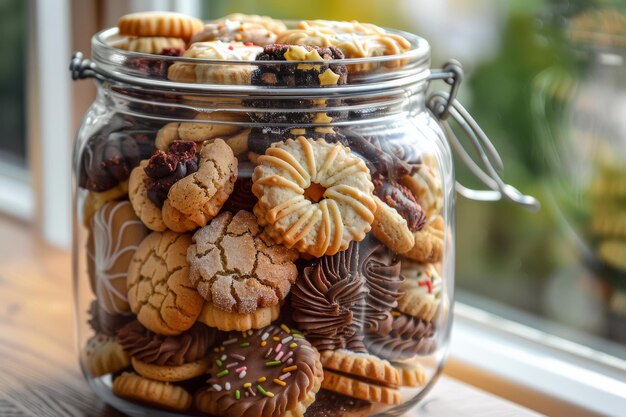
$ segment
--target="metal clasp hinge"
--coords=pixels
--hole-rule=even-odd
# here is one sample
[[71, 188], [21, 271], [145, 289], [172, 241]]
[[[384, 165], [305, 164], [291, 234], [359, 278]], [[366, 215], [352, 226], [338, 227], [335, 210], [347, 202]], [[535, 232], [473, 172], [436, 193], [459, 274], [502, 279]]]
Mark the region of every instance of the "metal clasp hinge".
[[439, 103], [439, 108], [430, 110], [441, 120], [446, 120], [449, 115], [449, 109], [456, 98], [460, 84], [463, 80], [464, 74], [461, 64], [456, 60], [451, 60], [444, 64], [443, 69], [436, 70], [432, 70], [429, 77], [429, 80], [442, 80], [450, 86], [449, 99], [444, 103]]
[[[478, 201], [498, 201], [504, 198], [522, 206], [527, 209], [533, 211], [539, 210], [540, 204], [538, 200], [532, 196], [526, 195], [511, 185], [504, 182], [500, 176], [504, 168], [502, 160], [494, 145], [469, 113], [456, 98], [459, 86], [463, 77], [463, 71], [459, 62], [453, 60], [444, 65], [443, 69], [432, 71], [430, 79], [441, 79], [451, 86], [450, 93], [439, 91], [432, 93], [427, 100], [427, 106], [439, 121], [454, 151], [461, 160], [477, 178], [487, 186], [490, 190], [477, 190], [466, 187], [457, 181], [455, 187], [457, 192], [467, 198]], [[450, 116], [458, 124], [469, 140], [472, 147], [478, 156], [483, 168], [477, 164], [467, 152], [450, 126], [448, 120]]]
[[72, 57], [69, 68], [70, 72], [71, 70], [72, 79], [75, 80], [90, 78], [100, 78], [98, 72], [97, 72], [95, 63], [85, 58], [82, 52], [75, 52]]

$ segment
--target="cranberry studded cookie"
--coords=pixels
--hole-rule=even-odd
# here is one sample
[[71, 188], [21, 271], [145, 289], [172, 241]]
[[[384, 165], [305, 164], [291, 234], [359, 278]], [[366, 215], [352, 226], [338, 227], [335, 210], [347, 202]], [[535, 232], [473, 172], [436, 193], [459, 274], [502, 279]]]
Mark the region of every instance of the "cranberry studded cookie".
[[199, 294], [207, 301], [199, 320], [210, 326], [223, 330], [246, 330], [265, 326], [278, 317], [280, 306], [296, 280], [298, 273], [294, 261], [298, 259], [298, 253], [273, 242], [264, 235], [253, 213], [240, 211], [235, 214], [228, 212], [222, 213], [193, 235], [193, 243], [186, 254], [190, 269], [189, 277]]
[[132, 171], [129, 183], [129, 196], [134, 210], [148, 228], [157, 231], [171, 230], [179, 232], [189, 231], [203, 226], [216, 215], [232, 191], [237, 175], [237, 161], [230, 147], [221, 138], [211, 142], [202, 144], [198, 154], [196, 142], [187, 141], [174, 141], [170, 146], [168, 152], [158, 151], [148, 160], [142, 161], [140, 165]]
[[196, 393], [195, 402], [197, 408], [205, 413], [227, 417], [301, 417], [309, 405], [315, 401], [315, 395], [319, 390], [323, 374], [318, 352], [309, 343], [302, 334], [284, 325], [278, 326], [271, 325], [265, 328], [229, 334], [219, 347], [215, 348], [210, 360], [208, 387]]
[[252, 190], [259, 200], [254, 209], [259, 222], [275, 240], [304, 253], [317, 257], [334, 254], [347, 248], [351, 241], [360, 241], [371, 228], [376, 207], [373, 196], [374, 186], [371, 181], [369, 171], [364, 162], [341, 144], [330, 144], [322, 139], [315, 140], [301, 136], [297, 138], [274, 144], [258, 159], [258, 164], [254, 171]]

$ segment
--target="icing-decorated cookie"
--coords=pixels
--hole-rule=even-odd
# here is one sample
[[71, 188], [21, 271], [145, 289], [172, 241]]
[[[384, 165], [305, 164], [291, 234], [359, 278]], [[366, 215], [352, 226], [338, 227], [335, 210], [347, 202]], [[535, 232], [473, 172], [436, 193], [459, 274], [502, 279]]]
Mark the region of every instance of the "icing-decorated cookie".
[[135, 214], [130, 203], [126, 201], [112, 201], [103, 205], [91, 218], [89, 234], [87, 245], [87, 265], [89, 277], [97, 297], [98, 304], [107, 314], [127, 314], [129, 309], [126, 284], [128, 267], [139, 244], [149, 232]]
[[439, 273], [434, 264], [423, 264], [404, 258], [402, 261], [402, 275], [406, 278], [400, 288], [403, 293], [398, 302], [398, 310], [404, 313], [418, 318], [427, 322], [432, 321], [439, 310], [441, 301], [442, 281]]
[[208, 372], [212, 376], [207, 380], [208, 387], [197, 394], [195, 400], [196, 407], [203, 412], [228, 417], [251, 417], [302, 416], [305, 410], [314, 400], [322, 379], [322, 369], [318, 353], [300, 333], [284, 325], [280, 327], [272, 325], [260, 330], [250, 330], [239, 333], [230, 333], [220, 345], [214, 348], [210, 358], [211, 367]]

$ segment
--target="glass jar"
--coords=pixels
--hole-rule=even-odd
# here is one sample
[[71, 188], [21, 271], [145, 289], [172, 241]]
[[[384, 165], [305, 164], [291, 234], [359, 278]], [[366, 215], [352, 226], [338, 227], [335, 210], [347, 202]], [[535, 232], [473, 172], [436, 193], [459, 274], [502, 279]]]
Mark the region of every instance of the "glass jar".
[[[491, 190], [479, 192], [456, 185], [463, 195], [487, 201], [506, 197], [532, 207], [537, 203], [499, 180], [500, 159], [481, 130], [454, 98], [463, 72], [457, 62], [431, 72], [429, 43], [414, 35], [392, 31], [405, 37], [413, 46], [405, 54], [372, 58], [295, 61], [227, 61], [151, 55], [125, 51], [108, 46], [117, 39], [117, 29], [108, 29], [92, 37], [92, 62], [76, 54], [71, 63], [73, 78], [95, 78], [98, 87], [97, 98], [85, 116], [76, 138], [74, 153], [74, 277], [79, 348], [84, 375], [98, 395], [114, 407], [130, 415], [180, 416], [197, 413], [259, 415], [295, 415], [320, 416], [332, 409], [359, 416], [406, 411], [424, 396], [439, 376], [448, 351], [454, 279], [454, 210], [455, 184], [449, 140]], [[449, 115], [459, 121], [480, 154], [484, 170], [472, 161], [444, 122]], [[451, 92], [426, 96], [430, 81], [439, 78], [451, 85]], [[308, 86], [310, 71], [330, 77], [329, 85]], [[167, 78], [176, 72], [192, 75], [178, 82]], [[258, 85], [273, 77], [287, 84]]]

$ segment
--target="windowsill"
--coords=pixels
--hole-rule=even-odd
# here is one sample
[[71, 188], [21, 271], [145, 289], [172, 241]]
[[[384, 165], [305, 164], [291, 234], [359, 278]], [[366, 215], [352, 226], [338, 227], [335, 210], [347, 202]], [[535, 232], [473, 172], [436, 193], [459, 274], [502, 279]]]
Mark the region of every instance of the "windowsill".
[[451, 358], [446, 369], [446, 373], [471, 384], [540, 412], [551, 415], [583, 416], [596, 415], [617, 415], [619, 410], [626, 410], [626, 382], [624, 378], [626, 370], [623, 361], [524, 325], [457, 302], [455, 306], [455, 320], [452, 336]]

